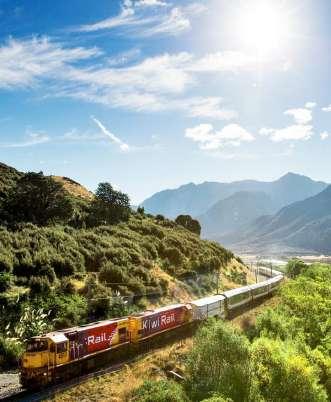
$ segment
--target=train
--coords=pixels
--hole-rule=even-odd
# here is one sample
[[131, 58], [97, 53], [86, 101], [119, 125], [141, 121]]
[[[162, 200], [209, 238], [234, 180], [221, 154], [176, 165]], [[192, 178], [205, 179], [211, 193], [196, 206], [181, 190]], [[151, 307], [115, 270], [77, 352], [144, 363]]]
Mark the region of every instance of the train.
[[284, 277], [282, 272], [266, 270], [265, 275], [270, 277], [262, 282], [226, 291], [220, 294], [206, 297], [186, 303], [175, 304], [123, 317], [95, 322], [71, 328], [54, 331], [40, 336], [35, 336], [28, 341], [20, 362], [20, 378], [22, 386], [27, 389], [38, 389], [50, 385], [62, 382], [90, 371], [97, 367], [114, 361], [124, 354], [129, 353], [157, 338], [164, 338], [168, 334], [184, 328], [192, 324], [197, 324], [211, 317], [226, 319], [237, 309], [250, 304], [255, 300], [270, 295], [278, 288]]

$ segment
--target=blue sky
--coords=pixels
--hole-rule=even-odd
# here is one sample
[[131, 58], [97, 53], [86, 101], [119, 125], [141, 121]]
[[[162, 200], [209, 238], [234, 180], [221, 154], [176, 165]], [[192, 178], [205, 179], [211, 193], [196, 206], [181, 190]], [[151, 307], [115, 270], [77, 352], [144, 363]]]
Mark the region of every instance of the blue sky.
[[289, 171], [305, 174], [317, 179], [331, 182], [330, 164], [331, 136], [331, 52], [330, 27], [331, 3], [323, 0], [253, 0], [249, 2], [237, 0], [125, 0], [56, 0], [0, 0], [0, 160], [22, 170], [69, 176], [94, 190], [98, 182], [109, 181], [129, 194], [135, 204], [158, 190], [176, 187], [187, 182], [228, 181], [251, 178], [271, 181]]

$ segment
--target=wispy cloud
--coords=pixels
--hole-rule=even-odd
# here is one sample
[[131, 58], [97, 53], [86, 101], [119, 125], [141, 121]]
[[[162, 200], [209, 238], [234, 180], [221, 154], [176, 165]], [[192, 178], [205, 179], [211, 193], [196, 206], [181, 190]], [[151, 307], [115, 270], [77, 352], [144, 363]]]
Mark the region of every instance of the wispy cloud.
[[224, 127], [218, 131], [214, 129], [213, 125], [209, 124], [201, 124], [192, 128], [186, 129], [185, 133], [185, 137], [190, 139], [198, 143], [200, 149], [205, 150], [212, 150], [212, 151], [223, 148], [228, 146], [232, 146], [236, 147], [240, 146], [242, 142], [250, 142], [255, 140], [254, 136], [244, 128], [237, 124], [230, 124]]
[[99, 120], [92, 116], [91, 117], [91, 118], [96, 124], [100, 129], [103, 134], [111, 140], [114, 144], [118, 145], [120, 149], [124, 152], [128, 152], [130, 149], [129, 145], [124, 142], [114, 134], [107, 129]]
[[[94, 32], [108, 30], [112, 30], [120, 27], [123, 29], [119, 33], [123, 35], [133, 34], [137, 36], [144, 37], [167, 35], [176, 35], [191, 28], [191, 19], [205, 11], [206, 7], [199, 3], [194, 3], [188, 6], [175, 6], [160, 0], [142, 0], [138, 1], [123, 1], [119, 14], [91, 24], [86, 24], [74, 29], [74, 31], [83, 32]], [[154, 11], [157, 7], [158, 11]]]
[[22, 41], [11, 39], [4, 45], [0, 47], [0, 88], [29, 87], [37, 83], [40, 78], [47, 76], [52, 79], [54, 72], [59, 72], [66, 66], [75, 62], [100, 55], [100, 51], [95, 48], [88, 49], [80, 47], [72, 48], [64, 48], [59, 44], [53, 43], [47, 38], [38, 39], [38, 38]]
[[41, 132], [31, 132], [27, 131], [26, 139], [25, 137], [22, 141], [16, 142], [0, 143], [0, 147], [3, 148], [22, 148], [34, 146], [40, 144], [46, 143], [50, 141], [50, 137], [45, 133]]
[[[17, 41], [11, 40], [0, 48], [0, 88], [8, 89], [29, 87], [43, 89], [45, 97], [67, 97], [105, 105], [111, 108], [120, 108], [140, 112], [180, 111], [190, 117], [207, 118], [218, 120], [229, 120], [237, 116], [236, 111], [226, 106], [224, 100], [218, 96], [190, 96], [192, 88], [198, 87], [205, 76], [211, 74], [216, 75], [250, 70], [256, 67], [253, 58], [239, 52], [220, 52], [199, 57], [187, 52], [171, 54], [166, 53], [138, 61], [140, 54], [133, 53], [126, 55], [120, 54], [117, 60], [115, 55], [110, 59], [105, 56], [102, 51], [96, 48], [67, 47], [59, 43], [54, 43], [47, 38]], [[137, 58], [133, 64], [130, 57]]]

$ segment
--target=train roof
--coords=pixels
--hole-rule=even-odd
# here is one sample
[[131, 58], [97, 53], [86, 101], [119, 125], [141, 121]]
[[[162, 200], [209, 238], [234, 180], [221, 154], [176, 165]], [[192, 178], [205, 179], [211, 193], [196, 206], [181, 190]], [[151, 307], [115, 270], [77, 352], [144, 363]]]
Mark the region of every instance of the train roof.
[[214, 296], [210, 296], [198, 299], [190, 302], [190, 304], [192, 304], [199, 307], [202, 306], [218, 302], [219, 301], [225, 300], [225, 296], [223, 295], [212, 295]]
[[283, 275], [279, 275], [275, 276], [272, 276], [274, 277], [270, 278], [264, 282], [268, 283], [268, 284], [277, 282], [283, 280], [284, 276], [283, 278]]
[[267, 281], [260, 282], [255, 284], [253, 284], [249, 286], [251, 290], [252, 289], [257, 289], [261, 287], [268, 286], [269, 284], [269, 280], [265, 280]]
[[230, 297], [234, 296], [238, 294], [246, 293], [247, 292], [251, 290], [250, 286], [246, 286], [238, 288], [237, 288], [223, 292], [223, 295], [226, 297]]
[[87, 329], [91, 327], [95, 328], [96, 327], [102, 326], [127, 320], [129, 318], [127, 317], [122, 317], [120, 318], [116, 318], [108, 320], [104, 320], [95, 322], [88, 323], [84, 325], [77, 326], [69, 328], [63, 329], [57, 331], [55, 332], [61, 333], [65, 333], [82, 331]]
[[164, 312], [166, 311], [184, 307], [187, 306], [184, 304], [172, 304], [174, 305], [170, 305], [162, 307], [155, 309], [150, 309], [139, 313], [133, 314], [129, 317], [134, 317], [134, 318], [138, 317], [142, 317], [155, 314]]

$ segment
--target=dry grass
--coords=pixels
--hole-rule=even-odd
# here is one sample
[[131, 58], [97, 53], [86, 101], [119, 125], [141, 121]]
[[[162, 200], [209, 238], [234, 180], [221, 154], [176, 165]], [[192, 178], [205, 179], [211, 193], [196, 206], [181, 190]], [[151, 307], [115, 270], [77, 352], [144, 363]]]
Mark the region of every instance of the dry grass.
[[65, 177], [57, 176], [52, 176], [53, 179], [58, 182], [62, 184], [66, 191], [67, 190], [71, 195], [76, 196], [87, 200], [91, 200], [93, 197], [93, 193], [88, 190], [84, 187], [78, 183], [77, 183], [72, 180]]
[[156, 351], [135, 363], [125, 366], [120, 372], [103, 376], [89, 381], [59, 395], [50, 400], [60, 402], [78, 401], [83, 402], [107, 402], [123, 402], [130, 401], [132, 394], [145, 380], [152, 379], [158, 380], [166, 377], [167, 371], [174, 369], [180, 371], [183, 365], [183, 359], [192, 346], [192, 340], [189, 339]]

